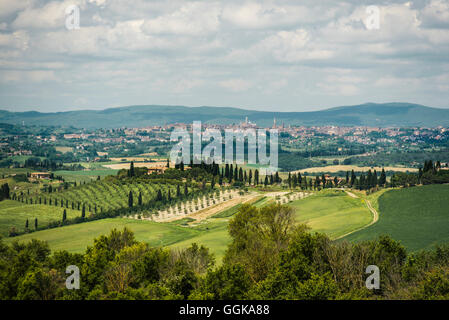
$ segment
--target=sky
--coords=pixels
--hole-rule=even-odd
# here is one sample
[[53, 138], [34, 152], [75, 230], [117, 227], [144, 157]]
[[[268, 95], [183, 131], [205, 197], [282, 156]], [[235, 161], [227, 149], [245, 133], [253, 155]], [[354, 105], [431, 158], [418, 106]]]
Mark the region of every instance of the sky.
[[[388, 1], [372, 0], [352, 0], [324, 1], [312, 0], [247, 1], [237, 0], [214, 1], [77, 0], [52, 1], [34, 0], [0, 0], [0, 109], [14, 111], [31, 111], [51, 112], [135, 105], [229, 106], [255, 110], [294, 111], [309, 111], [368, 102], [411, 102], [439, 108], [449, 108], [449, 0]], [[79, 13], [79, 29], [76, 23], [77, 9]]]

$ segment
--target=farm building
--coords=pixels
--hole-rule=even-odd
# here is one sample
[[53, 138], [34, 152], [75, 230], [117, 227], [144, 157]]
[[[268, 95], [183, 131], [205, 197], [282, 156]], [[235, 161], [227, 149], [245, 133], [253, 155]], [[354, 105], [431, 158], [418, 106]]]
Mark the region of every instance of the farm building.
[[51, 173], [47, 172], [35, 172], [30, 174], [30, 177], [36, 179], [50, 179], [51, 177]]
[[155, 166], [148, 167], [148, 173], [149, 175], [153, 173], [159, 174], [164, 173], [167, 168], [166, 165], [153, 165]]

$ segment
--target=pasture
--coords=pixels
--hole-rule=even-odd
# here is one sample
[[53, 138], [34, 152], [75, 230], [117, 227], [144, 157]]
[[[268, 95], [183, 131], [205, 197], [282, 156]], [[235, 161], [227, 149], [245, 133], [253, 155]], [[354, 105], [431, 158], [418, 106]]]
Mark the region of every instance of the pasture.
[[315, 194], [311, 196], [301, 200], [291, 202], [290, 204], [295, 210], [295, 217], [297, 222], [306, 224], [314, 231], [327, 234], [332, 240], [347, 233], [362, 227], [370, 223], [373, 218], [371, 213], [361, 198], [352, 198], [342, 191], [328, 191], [326, 190]]
[[[11, 227], [15, 227], [18, 231], [22, 231], [25, 229], [25, 225], [27, 218], [29, 221], [29, 229], [34, 229], [34, 219], [38, 218], [38, 226], [43, 226], [53, 221], [61, 221], [64, 208], [59, 207], [34, 204], [25, 204], [17, 201], [9, 200], [0, 201], [0, 236], [8, 236], [8, 233]], [[80, 211], [67, 209], [67, 218], [74, 218], [81, 215]]]
[[402, 189], [397, 189], [386, 192], [378, 198], [379, 217], [379, 221], [375, 224], [365, 229], [354, 233], [344, 238], [349, 241], [358, 241], [374, 239], [381, 235], [389, 235], [394, 239], [399, 241], [410, 251], [416, 251], [430, 248], [437, 244], [445, 243], [449, 242], [449, 185], [429, 185]]

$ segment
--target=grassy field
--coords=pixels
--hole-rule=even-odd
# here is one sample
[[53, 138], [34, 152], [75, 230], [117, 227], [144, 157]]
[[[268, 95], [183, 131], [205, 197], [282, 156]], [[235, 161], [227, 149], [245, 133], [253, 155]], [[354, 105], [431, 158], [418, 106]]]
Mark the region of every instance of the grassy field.
[[195, 242], [208, 248], [215, 254], [218, 263], [220, 263], [225, 253], [227, 247], [231, 239], [227, 231], [228, 219], [213, 219], [207, 221], [196, 227], [194, 229], [198, 234], [191, 238], [175, 243], [170, 246], [172, 248], [184, 248], [188, 247]]
[[[50, 221], [57, 221], [62, 219], [63, 208], [52, 206], [24, 204], [20, 202], [11, 200], [5, 200], [0, 202], [0, 235], [7, 236], [10, 229], [13, 225], [19, 231], [24, 231], [26, 220], [29, 219], [29, 228], [34, 230], [34, 219], [38, 217], [38, 225], [41, 226], [47, 225]], [[66, 209], [68, 218], [73, 218], [80, 215], [80, 212], [75, 210]]]
[[[232, 207], [222, 211], [212, 216], [211, 218], [224, 218], [229, 217], [235, 214], [241, 206], [241, 204], [239, 204]], [[265, 197], [259, 197], [261, 198], [256, 198], [255, 201], [248, 202], [248, 204], [250, 204], [258, 208], [267, 204], [270, 201]]]
[[331, 238], [336, 238], [366, 225], [372, 221], [372, 214], [365, 205], [362, 199], [358, 198], [351, 198], [342, 191], [324, 191], [311, 196], [302, 200], [295, 201], [289, 204], [295, 209], [296, 220], [301, 223], [306, 223], [314, 231], [325, 233]]
[[403, 189], [398, 189], [389, 191], [380, 196], [378, 200], [379, 214], [379, 221], [375, 224], [363, 230], [362, 230], [343, 238], [350, 241], [357, 241], [373, 239], [383, 234], [388, 234], [394, 239], [399, 241], [410, 251], [416, 251], [422, 249], [430, 248], [437, 244], [449, 242], [449, 185], [430, 185]]
[[54, 176], [62, 176], [65, 181], [70, 182], [89, 182], [93, 180], [96, 180], [98, 176], [103, 177], [110, 175], [116, 175], [118, 170], [110, 169], [95, 169], [91, 170], [69, 171], [65, 170], [54, 171]]
[[[134, 231], [138, 240], [145, 241], [154, 246], [168, 246], [174, 248], [185, 248], [195, 242], [211, 249], [215, 254], [220, 263], [230, 239], [227, 230], [229, 218], [238, 211], [239, 204], [220, 213], [213, 218], [205, 220], [196, 225], [181, 226], [182, 222], [162, 223], [156, 223], [151, 221], [127, 219], [123, 218], [107, 219], [43, 231], [14, 238], [21, 241], [25, 241], [35, 238], [48, 241], [52, 250], [58, 250], [65, 249], [72, 252], [81, 252], [99, 235], [108, 233], [112, 228], [122, 229], [125, 225]], [[324, 232], [334, 238], [356, 229], [369, 223], [372, 218], [371, 214], [360, 199], [351, 198], [341, 191], [322, 191], [310, 197], [290, 203], [296, 211], [295, 216], [298, 222], [307, 223], [315, 231]], [[252, 204], [259, 208], [268, 203], [269, 199], [265, 197], [260, 197]], [[5, 241], [11, 241], [10, 237]]]
[[9, 242], [14, 240], [23, 241], [27, 241], [34, 238], [47, 241], [52, 251], [59, 250], [66, 250], [72, 252], [83, 252], [88, 246], [93, 244], [93, 240], [103, 234], [108, 234], [113, 228], [122, 229], [126, 227], [133, 231], [137, 240], [147, 242], [153, 246], [166, 246], [196, 236], [200, 232], [190, 228], [182, 227], [174, 225], [157, 223], [149, 221], [120, 218], [113, 218], [84, 223], [46, 230], [13, 238], [8, 238], [4, 241]]
[[48, 242], [52, 251], [62, 250], [66, 250], [70, 252], [83, 252], [88, 246], [93, 244], [93, 240], [101, 235], [109, 233], [112, 229], [116, 228], [121, 230], [126, 227], [133, 231], [137, 240], [146, 242], [153, 246], [159, 247], [184, 248], [189, 246], [194, 242], [204, 245], [214, 252], [219, 263], [222, 259], [227, 246], [230, 240], [227, 230], [227, 219], [216, 219], [212, 222], [208, 221], [196, 227], [185, 227], [172, 223], [159, 223], [143, 220], [138, 220], [123, 218], [112, 218], [46, 230], [13, 238], [6, 238], [5, 241], [9, 243], [15, 240], [20, 241], [28, 241], [34, 238]]

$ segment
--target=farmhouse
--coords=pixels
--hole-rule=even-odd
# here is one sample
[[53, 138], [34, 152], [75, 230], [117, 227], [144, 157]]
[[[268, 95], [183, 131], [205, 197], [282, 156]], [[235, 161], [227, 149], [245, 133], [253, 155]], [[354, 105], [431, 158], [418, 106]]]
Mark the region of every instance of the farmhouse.
[[30, 174], [30, 177], [36, 179], [50, 179], [51, 177], [51, 173], [47, 172], [35, 172]]
[[159, 174], [164, 173], [166, 169], [168, 169], [165, 164], [156, 164], [148, 168], [148, 175], [152, 174], [153, 173]]

